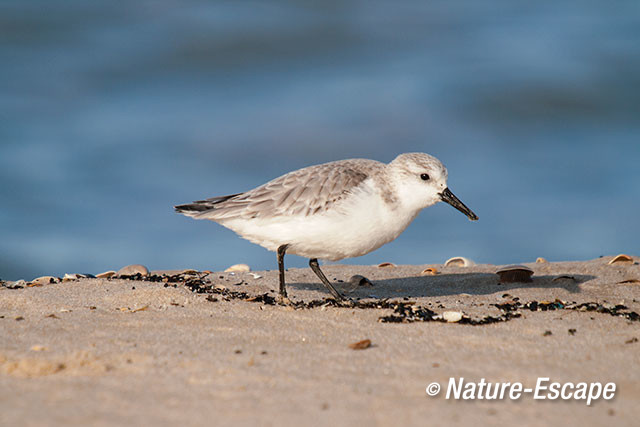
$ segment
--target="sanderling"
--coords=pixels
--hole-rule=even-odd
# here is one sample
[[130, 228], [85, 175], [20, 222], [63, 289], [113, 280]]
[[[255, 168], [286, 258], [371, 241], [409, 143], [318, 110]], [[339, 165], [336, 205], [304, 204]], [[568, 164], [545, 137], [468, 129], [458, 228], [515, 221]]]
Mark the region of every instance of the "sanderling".
[[212, 220], [232, 230], [242, 237], [277, 253], [279, 272], [279, 294], [284, 301], [287, 297], [285, 282], [284, 257], [286, 252], [309, 258], [310, 267], [335, 298], [340, 302], [344, 298], [332, 285], [320, 269], [318, 259], [334, 261], [364, 255], [397, 238], [416, 217], [421, 210], [440, 201], [445, 201], [475, 221], [479, 218], [447, 188], [447, 171], [440, 161], [431, 155], [420, 153], [404, 153], [388, 164], [366, 159], [342, 160], [308, 167], [291, 172], [247, 192], [201, 200], [175, 207], [176, 211], [196, 219]]

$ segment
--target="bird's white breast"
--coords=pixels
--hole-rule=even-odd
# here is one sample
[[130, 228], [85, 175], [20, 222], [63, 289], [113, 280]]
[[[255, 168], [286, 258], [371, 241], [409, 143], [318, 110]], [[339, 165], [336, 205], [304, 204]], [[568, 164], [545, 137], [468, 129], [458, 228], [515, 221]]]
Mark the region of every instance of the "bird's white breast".
[[403, 209], [401, 205], [386, 199], [372, 179], [367, 179], [352, 192], [346, 195], [344, 199], [334, 204], [325, 212], [307, 216], [300, 215], [251, 218], [236, 218], [220, 221], [222, 225], [234, 231], [245, 239], [274, 251], [283, 244], [289, 244], [287, 252], [310, 258], [334, 260], [364, 255], [395, 239], [420, 212]]

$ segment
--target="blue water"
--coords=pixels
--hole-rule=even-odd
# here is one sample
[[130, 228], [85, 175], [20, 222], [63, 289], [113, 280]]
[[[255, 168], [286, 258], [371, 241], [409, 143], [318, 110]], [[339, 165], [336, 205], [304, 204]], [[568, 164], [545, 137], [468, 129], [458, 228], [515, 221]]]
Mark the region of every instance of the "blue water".
[[[139, 262], [153, 269], [185, 268], [218, 269], [243, 261], [258, 269], [275, 269], [275, 255], [238, 237], [217, 224], [190, 219], [173, 213], [172, 204], [247, 190], [292, 169], [336, 159], [360, 157], [389, 161], [401, 152], [422, 151], [438, 156], [449, 169], [449, 188], [481, 217], [475, 224], [444, 203], [424, 211], [399, 239], [364, 257], [343, 261], [350, 263], [438, 263], [457, 255], [495, 264], [532, 261], [540, 255], [550, 260], [589, 259], [605, 254], [640, 252], [640, 3], [633, 1], [601, 2], [540, 1], [536, 2], [500, 1], [395, 2], [381, 1], [302, 2], [282, 1], [15, 1], [0, 2], [0, 278], [14, 279], [69, 272], [95, 273]], [[289, 256], [288, 266], [306, 266], [306, 259]]]

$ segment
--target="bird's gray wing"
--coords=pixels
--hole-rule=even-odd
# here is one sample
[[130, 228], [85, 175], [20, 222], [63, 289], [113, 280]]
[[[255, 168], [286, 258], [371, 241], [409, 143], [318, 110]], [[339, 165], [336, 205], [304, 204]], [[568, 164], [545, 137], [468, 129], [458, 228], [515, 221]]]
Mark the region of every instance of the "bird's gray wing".
[[288, 173], [250, 191], [230, 196], [218, 197], [176, 207], [178, 211], [199, 219], [210, 219], [214, 221], [238, 217], [251, 218], [286, 216], [308, 216], [323, 212], [350, 193], [365, 180], [382, 169], [384, 164], [372, 160], [354, 159], [322, 164], [305, 168]]

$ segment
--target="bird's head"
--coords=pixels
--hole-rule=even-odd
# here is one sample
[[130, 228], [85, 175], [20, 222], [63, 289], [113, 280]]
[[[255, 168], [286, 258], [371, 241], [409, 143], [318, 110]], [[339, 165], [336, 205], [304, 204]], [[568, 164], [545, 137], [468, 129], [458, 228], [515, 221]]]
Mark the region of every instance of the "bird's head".
[[477, 216], [449, 190], [447, 184], [448, 172], [442, 163], [436, 158], [430, 155], [422, 153], [406, 153], [398, 156], [388, 166], [388, 171], [394, 182], [401, 203], [411, 209], [420, 210], [443, 200], [464, 214], [471, 220], [478, 220]]

